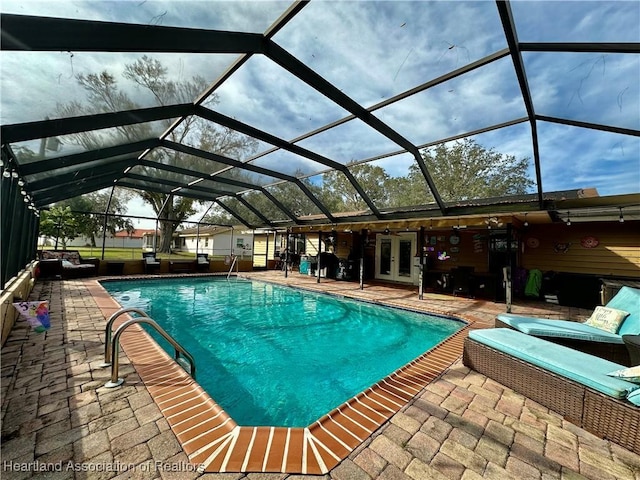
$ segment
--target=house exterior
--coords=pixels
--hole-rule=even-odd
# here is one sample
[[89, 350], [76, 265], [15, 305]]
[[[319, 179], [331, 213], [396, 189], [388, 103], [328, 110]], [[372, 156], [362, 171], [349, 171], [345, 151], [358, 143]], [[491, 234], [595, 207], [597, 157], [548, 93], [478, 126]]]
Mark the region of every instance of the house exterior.
[[151, 229], [144, 232], [142, 236], [142, 249], [144, 252], [155, 251], [156, 249], [156, 245], [160, 244], [161, 231], [159, 230]]
[[[143, 244], [144, 235], [153, 235], [154, 229], [136, 229], [130, 232], [123, 230], [117, 232], [113, 235], [107, 232], [104, 243], [105, 248], [132, 248], [139, 249]], [[85, 236], [81, 236], [67, 242], [67, 247], [78, 247], [91, 246], [91, 239]], [[55, 242], [55, 238], [49, 238], [41, 237], [40, 244], [45, 245], [53, 245]], [[96, 247], [102, 248], [102, 235], [95, 236]]]
[[140, 248], [145, 234], [151, 234], [155, 231], [152, 229], [136, 229], [128, 233], [126, 230], [119, 231], [112, 237], [106, 241], [106, 247], [127, 248]]
[[240, 259], [251, 259], [253, 254], [254, 242], [254, 233], [250, 230], [243, 230], [242, 228], [224, 227], [215, 227], [208, 226], [197, 228], [191, 228], [179, 230], [174, 233], [174, 251], [197, 253], [205, 253], [209, 254], [209, 258], [224, 257], [232, 254], [240, 257]]

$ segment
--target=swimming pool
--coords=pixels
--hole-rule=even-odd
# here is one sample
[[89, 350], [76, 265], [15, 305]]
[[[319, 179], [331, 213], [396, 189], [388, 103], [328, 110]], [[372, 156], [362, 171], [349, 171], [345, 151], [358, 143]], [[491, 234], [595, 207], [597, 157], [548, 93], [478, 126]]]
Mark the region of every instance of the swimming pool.
[[273, 425], [291, 427], [305, 426], [407, 363], [466, 325], [460, 321], [381, 306], [254, 281], [183, 277], [179, 279], [104, 282], [103, 286], [122, 306], [142, 308], [197, 358], [198, 382], [227, 412], [239, 425]]

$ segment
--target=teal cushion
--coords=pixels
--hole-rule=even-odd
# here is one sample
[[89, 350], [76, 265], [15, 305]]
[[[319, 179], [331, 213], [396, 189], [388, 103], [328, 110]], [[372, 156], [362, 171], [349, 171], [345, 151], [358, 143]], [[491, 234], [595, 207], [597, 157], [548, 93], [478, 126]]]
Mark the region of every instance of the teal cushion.
[[509, 314], [500, 314], [496, 317], [504, 323], [519, 331], [530, 335], [542, 337], [555, 337], [589, 341], [622, 344], [624, 343], [620, 334], [614, 334], [592, 326], [582, 323], [565, 320], [558, 320], [528, 317]]
[[625, 368], [624, 366], [535, 337], [514, 330], [503, 328], [474, 330], [468, 334], [471, 339], [526, 362], [552, 372], [615, 398], [624, 398], [632, 391], [640, 388], [640, 386], [615, 377], [609, 377], [607, 373]]
[[631, 334], [636, 335], [640, 334], [640, 289], [632, 288], [633, 287], [623, 286], [613, 298], [607, 303], [607, 307], [623, 310], [631, 313], [624, 321], [618, 330], [618, 334], [621, 335]]

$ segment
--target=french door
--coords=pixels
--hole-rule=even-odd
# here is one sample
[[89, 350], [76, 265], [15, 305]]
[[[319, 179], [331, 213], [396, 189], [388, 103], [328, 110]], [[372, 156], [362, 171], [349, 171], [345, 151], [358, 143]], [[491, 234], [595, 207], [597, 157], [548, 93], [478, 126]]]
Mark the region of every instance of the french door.
[[398, 233], [390, 235], [378, 234], [376, 237], [376, 279], [408, 283], [415, 283], [416, 269], [414, 266], [414, 257], [416, 250], [416, 233]]

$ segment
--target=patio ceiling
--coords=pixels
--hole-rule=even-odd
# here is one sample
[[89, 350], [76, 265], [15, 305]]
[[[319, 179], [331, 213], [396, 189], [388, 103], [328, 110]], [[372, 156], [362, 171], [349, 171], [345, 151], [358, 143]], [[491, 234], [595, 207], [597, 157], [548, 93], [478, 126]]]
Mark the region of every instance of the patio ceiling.
[[[3, 162], [24, 180], [24, 190], [36, 208], [100, 189], [121, 187], [182, 196], [217, 205], [251, 227], [381, 221], [461, 214], [461, 206], [482, 205], [484, 199], [446, 196], [421, 155], [422, 149], [468, 137], [490, 150], [529, 160], [528, 175], [534, 188], [520, 200], [529, 208], [545, 210], [549, 192], [596, 188], [600, 195], [634, 194], [640, 192], [640, 5], [636, 2], [293, 2], [73, 2], [4, 2], [2, 6], [2, 122], [1, 131]], [[87, 111], [87, 93], [77, 84], [78, 77], [106, 70], [119, 74], [144, 55], [161, 61], [174, 83], [196, 76], [204, 77], [206, 86], [179, 102], [163, 103], [130, 84], [120, 88], [129, 101], [113, 104], [113, 110], [69, 116], [67, 107], [75, 102], [75, 112]], [[359, 178], [357, 169], [364, 164], [380, 167], [391, 177], [402, 177], [412, 165], [421, 176], [433, 202], [423, 205], [388, 205], [372, 196]], [[323, 175], [334, 170], [344, 176], [346, 188], [367, 206], [361, 212], [338, 212], [308, 185], [322, 185]], [[193, 132], [226, 131], [253, 143], [253, 152], [221, 152], [186, 133], [188, 124]], [[287, 184], [314, 209], [300, 213], [278, 187]]]

